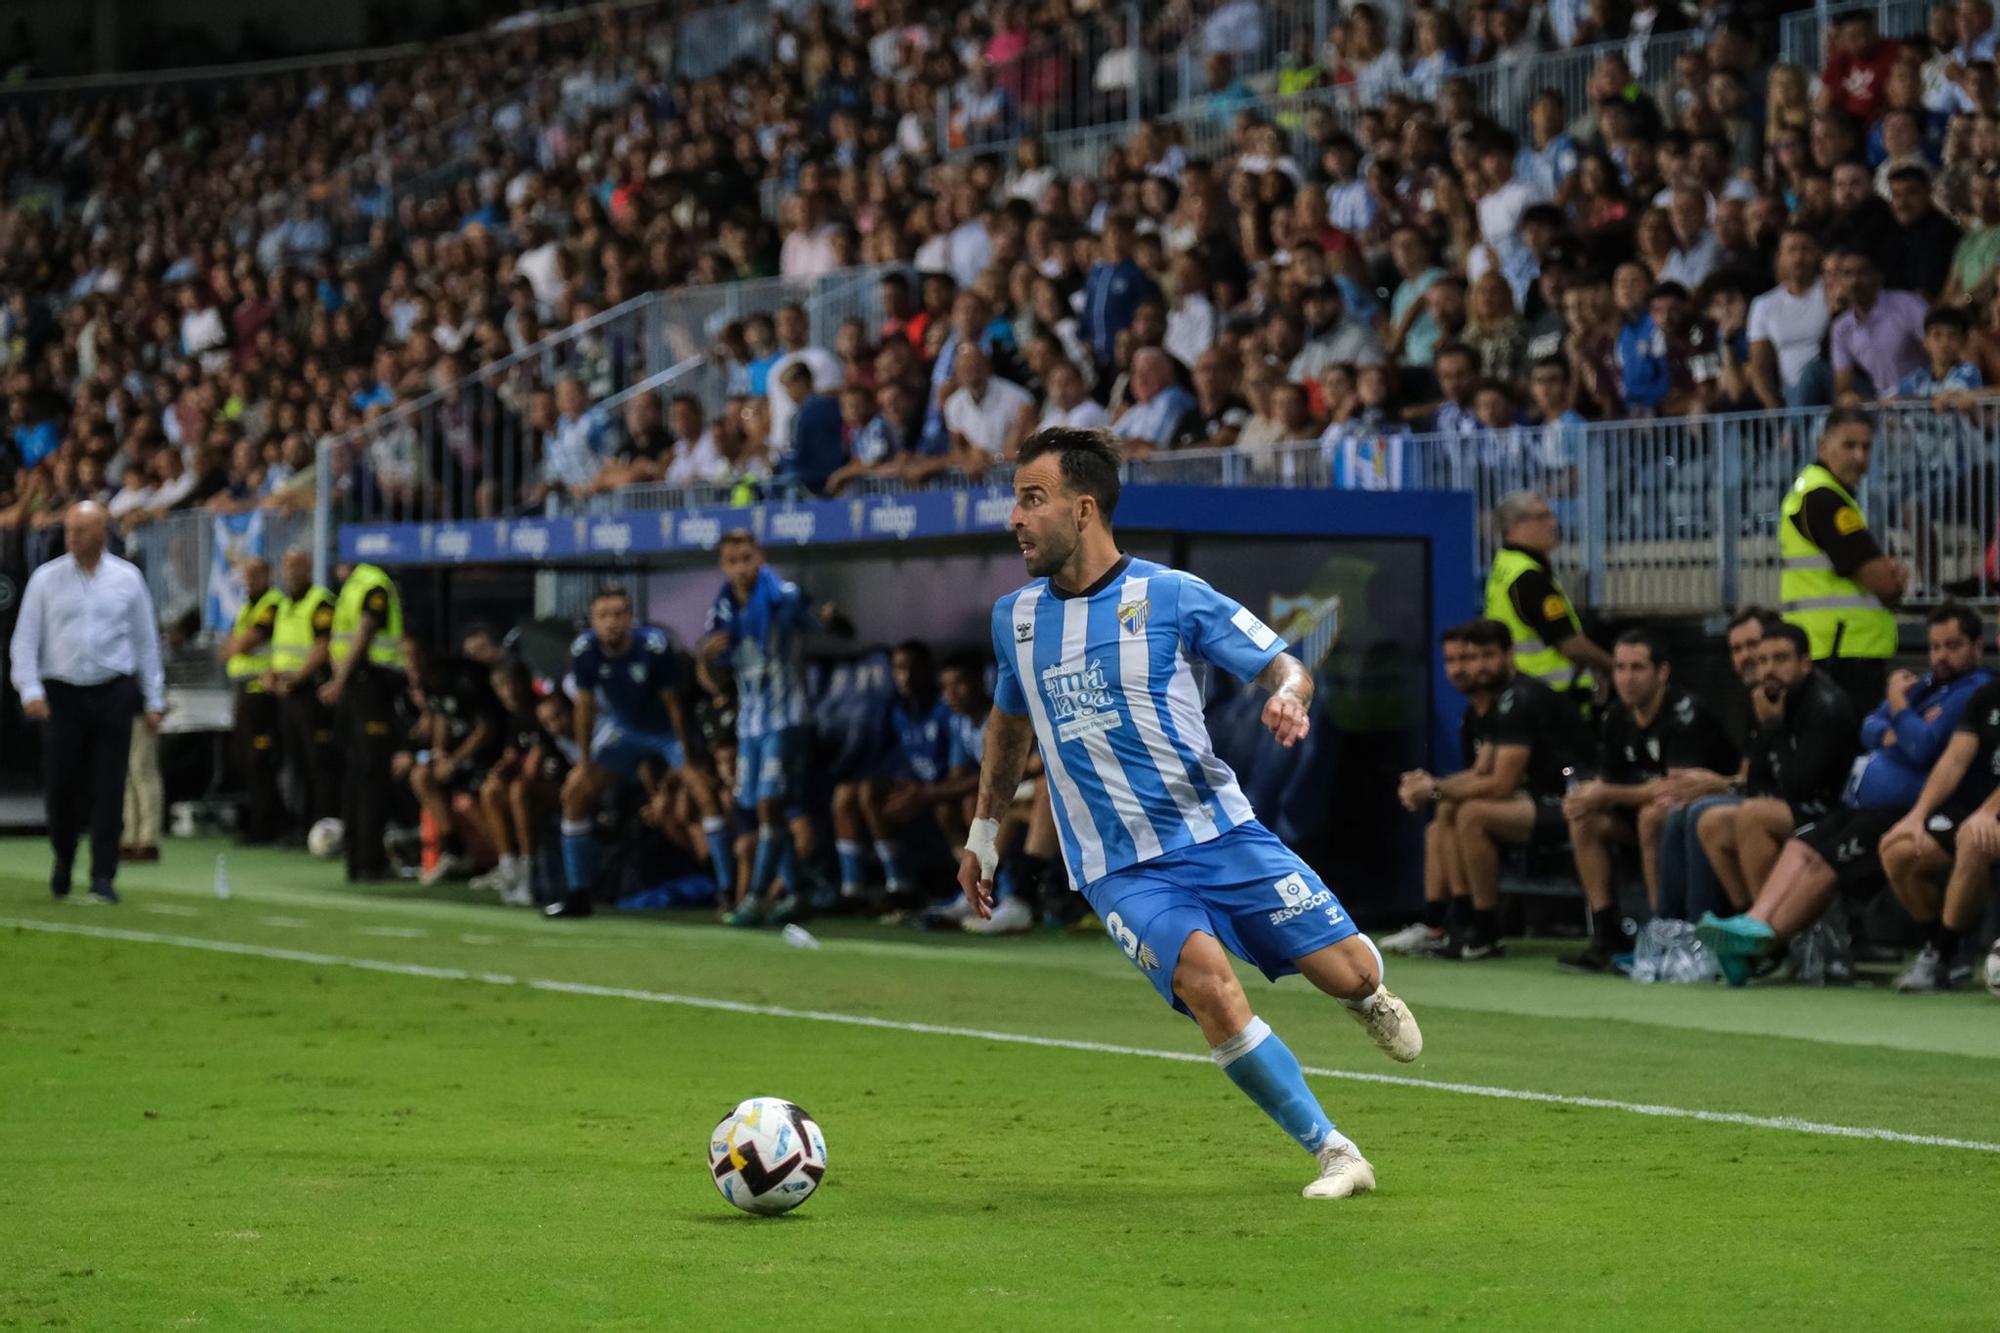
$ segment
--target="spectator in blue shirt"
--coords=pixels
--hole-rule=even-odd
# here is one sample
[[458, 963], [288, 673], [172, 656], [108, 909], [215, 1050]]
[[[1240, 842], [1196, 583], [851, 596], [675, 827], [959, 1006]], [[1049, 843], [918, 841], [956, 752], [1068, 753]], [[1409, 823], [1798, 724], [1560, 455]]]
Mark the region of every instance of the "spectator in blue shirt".
[[1144, 301], [1162, 301], [1162, 294], [1156, 283], [1133, 258], [1134, 223], [1130, 215], [1120, 212], [1107, 215], [1102, 235], [1103, 257], [1091, 267], [1085, 279], [1083, 316], [1085, 329], [1100, 367], [1111, 364], [1117, 336], [1130, 325], [1137, 307]]
[[1175, 382], [1172, 359], [1158, 347], [1142, 347], [1134, 356], [1130, 380], [1134, 403], [1115, 423], [1114, 434], [1127, 458], [1142, 458], [1171, 444], [1186, 417], [1197, 406], [1194, 396]]
[[1520, 148], [1514, 162], [1514, 179], [1534, 189], [1538, 198], [1554, 199], [1562, 185], [1578, 166], [1579, 156], [1573, 139], [1565, 130], [1565, 108], [1561, 93], [1544, 87], [1530, 104], [1529, 119], [1533, 143]]
[[781, 373], [781, 386], [795, 407], [790, 420], [780, 474], [815, 496], [826, 495], [829, 481], [849, 460], [839, 402], [833, 395], [816, 393], [812, 369], [804, 363], [795, 361]]
[[1651, 286], [1650, 275], [1637, 263], [1622, 264], [1614, 275], [1614, 297], [1621, 322], [1615, 347], [1624, 403], [1635, 414], [1654, 414], [1669, 395], [1671, 380], [1664, 331], [1657, 327], [1647, 309]]
[[1927, 359], [1926, 365], [1905, 375], [1897, 385], [1894, 397], [1926, 399], [1941, 407], [1962, 409], [1970, 406], [1983, 381], [1980, 370], [1964, 356], [1970, 330], [1970, 321], [1963, 310], [1953, 307], [1939, 307], [1929, 312], [1924, 319], [1922, 340]]

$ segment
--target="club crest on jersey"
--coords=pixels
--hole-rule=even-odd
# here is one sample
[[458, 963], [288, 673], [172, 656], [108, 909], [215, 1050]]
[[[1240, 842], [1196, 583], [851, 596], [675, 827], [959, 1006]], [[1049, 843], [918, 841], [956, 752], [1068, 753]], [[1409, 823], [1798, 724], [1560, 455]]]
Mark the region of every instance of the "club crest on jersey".
[[643, 683], [646, 675], [645, 665], [641, 662], [633, 662], [628, 669], [632, 680], [636, 683]]
[[1128, 634], [1137, 635], [1143, 632], [1149, 615], [1150, 607], [1150, 598], [1143, 598], [1119, 604], [1116, 611], [1118, 622]]
[[1100, 662], [1094, 659], [1080, 669], [1053, 665], [1042, 672], [1042, 686], [1059, 741], [1068, 741], [1115, 729], [1123, 724], [1114, 706], [1107, 676]]

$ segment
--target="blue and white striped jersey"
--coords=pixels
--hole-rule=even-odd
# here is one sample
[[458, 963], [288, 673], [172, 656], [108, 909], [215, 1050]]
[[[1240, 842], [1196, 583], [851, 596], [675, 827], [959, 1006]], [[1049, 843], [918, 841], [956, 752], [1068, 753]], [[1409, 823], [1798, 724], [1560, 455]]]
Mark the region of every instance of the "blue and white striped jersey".
[[737, 739], [751, 740], [806, 723], [809, 709], [805, 662], [805, 637], [819, 625], [809, 598], [795, 583], [780, 579], [767, 565], [747, 599], [740, 600], [726, 583], [711, 608], [706, 629], [728, 635], [728, 655], [737, 688]]
[[999, 600], [994, 609], [993, 640], [998, 666], [994, 704], [1011, 715], [1031, 717], [1048, 775], [1058, 832], [1073, 887], [1081, 888], [1113, 872], [1216, 837], [1255, 818], [1231, 771], [1213, 752], [1193, 671], [1196, 661], [1211, 663], [1248, 682], [1286, 647], [1259, 618], [1197, 577], [1151, 562], [1124, 557], [1091, 591], [1066, 596], [1043, 578]]

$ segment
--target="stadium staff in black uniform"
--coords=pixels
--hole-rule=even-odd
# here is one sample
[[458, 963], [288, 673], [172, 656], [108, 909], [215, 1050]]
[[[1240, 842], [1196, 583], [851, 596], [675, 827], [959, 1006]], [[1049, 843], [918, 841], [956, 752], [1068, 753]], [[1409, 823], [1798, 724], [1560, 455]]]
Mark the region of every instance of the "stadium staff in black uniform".
[[1873, 438], [1871, 420], [1857, 409], [1843, 408], [1828, 413], [1815, 460], [1802, 471], [1782, 505], [1779, 527], [1781, 615], [1807, 632], [1812, 658], [1853, 699], [1858, 713], [1866, 714], [1884, 699], [1888, 661], [1896, 651], [1897, 630], [1894, 612], [1907, 587], [1907, 567], [1885, 555], [1869, 531], [1855, 494], [1870, 467]]
[[10, 649], [11, 677], [28, 720], [44, 723], [45, 794], [49, 835], [54, 855], [50, 890], [59, 901], [68, 897], [78, 835], [87, 822], [91, 843], [90, 894], [99, 901], [114, 903], [131, 730], [136, 715], [157, 732], [164, 709], [164, 683], [157, 619], [142, 575], [135, 566], [105, 550], [109, 519], [103, 506], [87, 501], [73, 505], [64, 516], [66, 554], [35, 569], [23, 594]]
[[1592, 939], [1585, 949], [1557, 960], [1566, 968], [1605, 973], [1626, 946], [1613, 878], [1615, 846], [1638, 842], [1649, 900], [1658, 901], [1656, 852], [1665, 822], [1669, 775], [1695, 769], [1708, 774], [1733, 774], [1741, 761], [1723, 726], [1691, 694], [1671, 684], [1671, 664], [1662, 640], [1647, 630], [1633, 629], [1621, 635], [1613, 647], [1613, 701], [1607, 709], [1600, 729], [1597, 776], [1576, 786], [1563, 800], [1575, 864], [1591, 913]]
[[239, 567], [246, 593], [231, 632], [219, 650], [234, 692], [234, 738], [239, 768], [246, 786], [247, 819], [240, 832], [244, 843], [269, 843], [280, 837], [283, 812], [280, 781], [282, 762], [279, 701], [271, 689], [274, 631], [285, 596], [272, 585], [269, 565], [262, 557], [250, 556]]
[[1734, 909], [1747, 913], [1794, 829], [1821, 818], [1837, 806], [1859, 746], [1859, 716], [1849, 696], [1811, 661], [1806, 631], [1782, 621], [1767, 628], [1758, 650], [1764, 676], [1753, 702], [1758, 725], [1751, 739], [1745, 789], [1747, 798], [1740, 806], [1710, 808], [1700, 816], [1696, 834]]
[[328, 675], [334, 604], [333, 594], [312, 580], [312, 557], [304, 548], [294, 547], [286, 552], [280, 565], [284, 595], [272, 634], [269, 688], [278, 701], [283, 754], [293, 773], [301, 805], [295, 820], [301, 833], [322, 819], [340, 816], [340, 751], [334, 744], [333, 713], [317, 696]]
[[1460, 795], [1480, 790], [1482, 774], [1489, 766], [1488, 726], [1510, 644], [1501, 635], [1480, 629], [1493, 622], [1475, 621], [1448, 627], [1440, 638], [1446, 680], [1467, 699], [1460, 726], [1461, 772], [1439, 780], [1423, 769], [1405, 772], [1399, 780], [1398, 801], [1412, 813], [1436, 806], [1425, 837], [1423, 920], [1375, 941], [1385, 953], [1426, 954], [1445, 942], [1454, 903], [1469, 902], [1469, 890], [1461, 888], [1462, 869], [1453, 836]]
[[384, 842], [391, 791], [391, 759], [398, 745], [396, 703], [407, 690], [402, 609], [395, 584], [381, 568], [365, 563], [348, 567], [335, 605], [329, 634], [333, 676], [319, 691], [322, 704], [340, 709], [337, 727], [346, 744], [342, 802], [348, 878], [353, 882], [387, 879], [391, 872]]
[[1457, 802], [1449, 837], [1458, 854], [1460, 870], [1454, 885], [1453, 926], [1438, 956], [1467, 961], [1501, 956], [1499, 917], [1500, 846], [1560, 842], [1566, 829], [1561, 807], [1567, 771], [1573, 769], [1588, 746], [1580, 716], [1547, 685], [1518, 671], [1507, 650], [1513, 639], [1506, 625], [1487, 618], [1470, 626], [1470, 638], [1481, 655], [1481, 686], [1496, 691], [1492, 712], [1486, 720], [1480, 769], [1433, 782], [1424, 796], [1432, 803]]
[[1505, 625], [1511, 633], [1516, 671], [1558, 692], [1588, 715], [1599, 683], [1609, 681], [1614, 667], [1610, 656], [1584, 633], [1580, 615], [1553, 573], [1550, 558], [1559, 545], [1560, 532], [1553, 509], [1541, 495], [1518, 490], [1503, 497], [1494, 508], [1494, 522], [1503, 543], [1492, 564], [1486, 591], [1486, 616]]

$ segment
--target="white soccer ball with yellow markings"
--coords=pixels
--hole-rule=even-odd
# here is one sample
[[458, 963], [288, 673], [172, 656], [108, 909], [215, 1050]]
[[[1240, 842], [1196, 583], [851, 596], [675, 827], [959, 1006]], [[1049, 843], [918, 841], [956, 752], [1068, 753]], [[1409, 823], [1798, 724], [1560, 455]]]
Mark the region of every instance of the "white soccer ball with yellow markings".
[[796, 1104], [771, 1096], [745, 1099], [718, 1124], [710, 1137], [709, 1152], [711, 1178], [727, 1202], [752, 1214], [775, 1215], [796, 1207], [815, 1192], [825, 1173], [827, 1160], [825, 1141], [818, 1124]]

